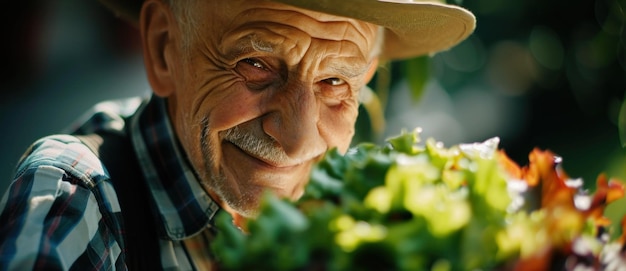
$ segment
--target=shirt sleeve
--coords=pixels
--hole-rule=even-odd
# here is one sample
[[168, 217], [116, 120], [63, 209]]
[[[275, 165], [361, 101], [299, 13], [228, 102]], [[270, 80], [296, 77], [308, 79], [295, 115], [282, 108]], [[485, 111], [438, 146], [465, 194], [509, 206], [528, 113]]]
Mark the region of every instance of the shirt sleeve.
[[86, 270], [120, 269], [123, 264], [122, 250], [116, 237], [116, 232], [109, 227], [111, 214], [106, 211], [111, 206], [101, 192], [113, 190], [95, 186], [105, 186], [109, 183], [102, 183], [89, 187], [81, 180], [60, 167], [43, 163], [33, 163], [33, 165], [22, 169], [5, 194], [0, 203], [0, 262], [0, 270], [67, 270], [71, 269]]

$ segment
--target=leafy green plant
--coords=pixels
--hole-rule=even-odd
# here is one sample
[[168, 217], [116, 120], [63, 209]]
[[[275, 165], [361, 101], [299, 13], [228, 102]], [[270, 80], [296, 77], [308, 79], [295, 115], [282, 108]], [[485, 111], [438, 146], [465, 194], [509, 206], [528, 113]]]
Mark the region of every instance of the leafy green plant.
[[626, 234], [610, 240], [610, 221], [602, 215], [606, 205], [625, 195], [619, 182], [608, 181], [603, 174], [598, 177], [595, 194], [583, 190], [582, 180], [572, 179], [560, 168], [560, 158], [549, 151], [533, 150], [529, 156], [531, 164], [520, 168], [498, 148], [498, 139], [494, 138], [482, 143], [462, 144], [447, 148], [432, 139], [421, 142], [418, 131], [388, 139], [386, 146], [362, 143], [343, 156], [332, 149], [313, 171], [304, 196], [296, 202], [281, 200], [268, 193], [263, 199], [259, 216], [248, 222], [245, 233], [235, 228], [228, 213], [221, 213], [216, 220], [220, 232], [212, 247], [220, 270], [477, 270], [569, 270], [575, 268], [617, 270], [626, 264], [625, 248]]

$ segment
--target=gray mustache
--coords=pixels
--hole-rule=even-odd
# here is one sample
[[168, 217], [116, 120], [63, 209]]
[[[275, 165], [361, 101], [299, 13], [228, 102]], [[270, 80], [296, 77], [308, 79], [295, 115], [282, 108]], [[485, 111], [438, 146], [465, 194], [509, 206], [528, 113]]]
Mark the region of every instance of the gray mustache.
[[244, 131], [240, 126], [236, 126], [225, 131], [224, 132], [224, 139], [232, 143], [246, 152], [262, 160], [268, 161], [276, 165], [293, 165], [301, 163], [302, 161], [297, 159], [293, 159], [288, 156], [280, 146], [278, 142], [271, 137], [261, 132], [261, 133], [250, 131]]

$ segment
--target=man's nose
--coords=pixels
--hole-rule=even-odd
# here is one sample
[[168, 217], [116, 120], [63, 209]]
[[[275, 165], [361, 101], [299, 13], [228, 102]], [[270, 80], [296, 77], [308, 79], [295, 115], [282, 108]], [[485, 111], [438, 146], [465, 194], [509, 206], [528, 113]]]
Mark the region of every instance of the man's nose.
[[320, 104], [311, 88], [303, 86], [300, 84], [293, 84], [285, 89], [274, 94], [271, 98], [271, 113], [267, 115], [263, 122], [263, 128], [266, 133], [274, 138], [281, 146], [289, 157], [296, 159], [309, 159], [317, 156], [326, 151], [327, 145], [320, 132]]

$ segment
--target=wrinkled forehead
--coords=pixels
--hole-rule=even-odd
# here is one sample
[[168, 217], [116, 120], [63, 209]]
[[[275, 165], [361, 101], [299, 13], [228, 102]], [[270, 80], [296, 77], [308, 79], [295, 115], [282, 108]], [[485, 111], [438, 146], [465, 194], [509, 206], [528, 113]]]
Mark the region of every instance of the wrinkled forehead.
[[359, 49], [363, 55], [369, 57], [377, 41], [376, 37], [379, 33], [378, 26], [357, 20], [298, 8], [275, 2], [257, 0], [253, 1], [245, 0], [218, 0], [216, 1], [205, 1], [207, 8], [202, 10], [210, 13], [211, 18], [206, 30], [228, 40], [259, 37], [258, 44], [262, 50], [265, 46], [268, 50], [273, 46], [280, 45], [281, 40], [266, 40], [262, 38], [274, 34], [292, 39], [298, 39], [301, 35], [305, 35], [301, 38], [309, 38], [343, 42]]

